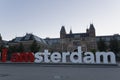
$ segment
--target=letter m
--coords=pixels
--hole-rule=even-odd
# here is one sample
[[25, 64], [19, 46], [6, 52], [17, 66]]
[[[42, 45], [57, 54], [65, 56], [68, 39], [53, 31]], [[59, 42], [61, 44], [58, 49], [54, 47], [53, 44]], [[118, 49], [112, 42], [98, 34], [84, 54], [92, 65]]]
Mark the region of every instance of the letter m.
[[[101, 63], [102, 61], [101, 61], [103, 58], [103, 62], [103, 63], [108, 64], [109, 63], [116, 64], [116, 58], [114, 53], [112, 52], [96, 52], [96, 63]], [[110, 62], [109, 60], [110, 58]], [[101, 59], [101, 58], [102, 58], [102, 59]]]

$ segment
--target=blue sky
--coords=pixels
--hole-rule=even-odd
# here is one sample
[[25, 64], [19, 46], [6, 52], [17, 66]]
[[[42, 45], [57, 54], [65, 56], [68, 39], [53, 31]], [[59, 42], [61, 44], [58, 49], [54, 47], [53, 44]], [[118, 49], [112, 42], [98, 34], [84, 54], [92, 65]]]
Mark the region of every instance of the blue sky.
[[24, 35], [27, 33], [32, 33], [42, 38], [48, 37], [52, 38], [59, 37], [59, 34], [61, 26], [64, 25], [66, 29], [66, 30], [68, 33], [71, 27], [74, 34], [75, 33], [85, 32], [87, 27], [89, 27], [90, 23], [93, 23], [95, 27], [96, 31], [96, 35], [112, 35], [118, 33], [120, 34], [120, 29], [119, 31], [120, 25], [120, 0], [0, 0], [0, 32], [3, 37], [4, 40], [10, 40], [15, 37]]

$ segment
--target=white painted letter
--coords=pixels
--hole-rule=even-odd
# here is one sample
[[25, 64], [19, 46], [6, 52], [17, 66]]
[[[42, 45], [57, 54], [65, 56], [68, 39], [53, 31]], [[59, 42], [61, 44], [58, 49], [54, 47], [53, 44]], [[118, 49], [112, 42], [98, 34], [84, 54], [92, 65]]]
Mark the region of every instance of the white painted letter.
[[43, 57], [41, 56], [43, 53], [38, 52], [36, 53], [35, 54], [35, 58], [34, 62], [37, 63], [39, 63], [43, 61]]
[[62, 62], [65, 63], [66, 63], [67, 57], [69, 54], [70, 56], [70, 52], [63, 52], [62, 55]]
[[60, 62], [61, 58], [61, 54], [57, 52], [53, 52], [55, 53], [52, 53], [51, 58], [52, 62], [56, 63]]
[[44, 61], [47, 63], [51, 62], [50, 61], [49, 56], [50, 56], [50, 52], [49, 54], [48, 50], [44, 50], [44, 55], [43, 53], [44, 57]]
[[[73, 62], [73, 63], [81, 63], [82, 62], [82, 58], [80, 53], [74, 52], [71, 53], [71, 55], [70, 55], [70, 60], [71, 60], [71, 62]], [[77, 56], [75, 57], [75, 56]], [[75, 59], [76, 58], [76, 59]]]
[[112, 52], [96, 52], [96, 63], [101, 63], [101, 60], [100, 62], [101, 58], [100, 60], [101, 55], [103, 58], [103, 63], [108, 64], [109, 63], [108, 58], [109, 55], [110, 57], [110, 63], [115, 64], [116, 64], [116, 58], [114, 53]]
[[94, 54], [90, 52], [86, 52], [85, 54], [84, 52], [85, 56], [83, 59], [84, 63], [94, 63], [95, 62], [94, 58]]

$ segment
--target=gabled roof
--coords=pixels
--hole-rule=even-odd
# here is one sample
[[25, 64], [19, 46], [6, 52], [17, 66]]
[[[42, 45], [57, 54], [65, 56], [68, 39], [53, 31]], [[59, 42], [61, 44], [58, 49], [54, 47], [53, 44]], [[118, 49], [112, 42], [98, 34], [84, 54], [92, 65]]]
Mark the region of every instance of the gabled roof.
[[45, 40], [44, 40], [41, 38], [32, 34], [28, 34], [28, 32], [25, 36], [21, 37], [17, 37], [10, 41], [8, 42], [13, 42], [17, 43], [18, 42], [27, 41], [34, 40], [40, 43], [42, 43], [46, 44]]
[[14, 40], [14, 42], [20, 42], [22, 38], [23, 37], [16, 37]]
[[40, 42], [46, 44], [46, 41], [43, 39], [37, 36], [33, 35], [33, 39], [38, 42]]
[[16, 43], [21, 41], [22, 37], [17, 37], [15, 38], [8, 42], [15, 42]]

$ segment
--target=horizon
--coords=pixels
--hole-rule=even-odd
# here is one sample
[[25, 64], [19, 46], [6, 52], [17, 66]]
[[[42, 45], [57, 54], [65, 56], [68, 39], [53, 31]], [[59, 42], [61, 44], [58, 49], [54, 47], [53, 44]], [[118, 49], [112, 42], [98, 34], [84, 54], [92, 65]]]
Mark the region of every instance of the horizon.
[[119, 6], [120, 1], [118, 0], [99, 0], [101, 1], [95, 0], [85, 0], [87, 1], [81, 0], [62, 0], [58, 1], [52, 0], [44, 0], [46, 1], [38, 0], [0, 0], [0, 12], [1, 10], [0, 17], [0, 33], [4, 41], [5, 40], [12, 40], [13, 38], [23, 36], [27, 33], [32, 33], [42, 38], [50, 37], [51, 38], [59, 38], [61, 26], [65, 26], [66, 30], [66, 31], [68, 34], [71, 28], [72, 30], [72, 32], [75, 33], [81, 33], [86, 32], [86, 30], [89, 26], [92, 22], [96, 30], [96, 36], [109, 35], [120, 34], [119, 28], [120, 24], [119, 22], [120, 20], [120, 4]]

